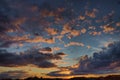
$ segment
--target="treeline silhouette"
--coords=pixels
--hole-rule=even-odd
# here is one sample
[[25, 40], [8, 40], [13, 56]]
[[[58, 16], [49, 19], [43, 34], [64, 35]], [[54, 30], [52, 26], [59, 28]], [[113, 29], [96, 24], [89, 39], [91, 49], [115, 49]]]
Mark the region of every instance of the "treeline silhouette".
[[[120, 80], [120, 75], [108, 75], [110, 76], [102, 77], [88, 77], [90, 78], [82, 77], [76, 77], [68, 79], [56, 78], [44, 78], [40, 77], [42, 78], [34, 77], [30, 77], [23, 80]], [[0, 79], [3, 80], [22, 80], [20, 79]]]

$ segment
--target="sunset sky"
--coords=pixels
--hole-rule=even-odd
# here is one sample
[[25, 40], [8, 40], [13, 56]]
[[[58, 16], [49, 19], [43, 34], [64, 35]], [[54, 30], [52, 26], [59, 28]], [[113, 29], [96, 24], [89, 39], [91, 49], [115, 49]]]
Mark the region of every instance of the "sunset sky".
[[114, 74], [120, 74], [120, 0], [0, 0], [0, 78], [25, 78], [35, 76], [39, 77], [52, 78], [57, 78], [55, 77], [64, 78], [69, 78], [77, 76], [93, 77], [109, 75]]

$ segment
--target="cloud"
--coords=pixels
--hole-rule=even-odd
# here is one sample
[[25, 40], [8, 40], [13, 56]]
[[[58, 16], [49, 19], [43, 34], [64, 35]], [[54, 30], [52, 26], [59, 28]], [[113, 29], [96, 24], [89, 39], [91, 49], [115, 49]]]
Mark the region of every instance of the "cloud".
[[64, 74], [59, 74], [60, 72], [62, 73], [62, 71], [65, 72], [63, 71], [68, 71], [71, 73], [67, 74], [67, 76], [78, 75], [94, 74], [99, 74], [112, 73], [116, 73], [120, 71], [120, 41], [116, 42], [109, 43], [107, 47], [103, 48], [102, 49], [101, 51], [93, 53], [93, 55], [89, 57], [88, 55], [81, 56], [78, 63], [72, 66], [64, 67], [65, 68], [60, 68], [60, 70], [58, 71], [52, 72], [47, 75], [53, 76], [66, 76], [66, 74], [64, 75]]
[[96, 16], [96, 12], [98, 12], [98, 10], [96, 9], [91, 10], [93, 11], [86, 11], [85, 14], [86, 15], [92, 18], [95, 18]]
[[116, 12], [112, 11], [107, 14], [108, 15], [103, 16], [102, 21], [107, 22], [112, 22], [113, 20], [113, 16], [116, 14], [114, 13]]
[[51, 37], [52, 38], [44, 38], [41, 36], [36, 36], [35, 38], [31, 39], [24, 40], [27, 42], [36, 43], [41, 42], [50, 44], [55, 43], [55, 39]]
[[92, 47], [88, 45], [89, 46], [85, 46], [89, 49]]
[[45, 48], [42, 48], [38, 51], [45, 54], [51, 53], [52, 55], [53, 51], [52, 48], [48, 47], [43, 47]]
[[[60, 34], [63, 35], [61, 37], [65, 35], [67, 36], [67, 38], [71, 39], [72, 37], [76, 37], [79, 36], [82, 32], [85, 33], [86, 32], [86, 29], [80, 31], [80, 30], [77, 29], [74, 29], [71, 27], [71, 23], [67, 23], [63, 25], [63, 27], [61, 33]], [[81, 32], [81, 31], [83, 31]]]
[[70, 76], [70, 71], [66, 71], [68, 70], [64, 71], [56, 71], [46, 74], [50, 76], [60, 77], [67, 76], [67, 77]]
[[23, 32], [24, 31], [20, 26], [24, 23], [26, 22], [27, 18], [25, 17], [19, 17], [21, 18], [17, 18], [15, 19], [11, 22], [12, 26], [16, 27], [16, 29], [10, 29], [6, 32], [13, 32], [18, 31]]
[[110, 71], [112, 74], [112, 70], [114, 73], [115, 69], [115, 68], [120, 67], [120, 42], [115, 42], [111, 43], [104, 49], [102, 51], [93, 53], [93, 56], [92, 57], [88, 57], [87, 55], [81, 57], [78, 64], [79, 64], [79, 67], [77, 69], [73, 70], [73, 74], [80, 74], [85, 73], [85, 74], [89, 73], [94, 74], [100, 74], [107, 73], [107, 71]]
[[[48, 61], [43, 61], [39, 63], [37, 63], [38, 68], [39, 67], [42, 68], [46, 68], [57, 67], [57, 65]], [[36, 65], [36, 64], [35, 63], [35, 65]]]
[[103, 32], [108, 33], [112, 32], [116, 29], [114, 27], [110, 26], [104, 26], [103, 28]]
[[73, 30], [70, 32], [70, 36], [71, 34], [74, 38], [75, 37], [80, 35], [80, 31], [78, 30]]
[[53, 47], [52, 50], [54, 51], [58, 51], [62, 49], [59, 47]]
[[9, 7], [5, 0], [1, 0], [0, 3], [0, 7], [4, 9], [4, 12], [1, 8], [0, 13], [0, 34], [5, 34], [5, 30], [6, 32], [10, 26], [8, 28], [8, 25], [10, 22], [8, 14], [6, 14], [10, 8]]
[[[20, 18], [22, 17], [18, 18], [19, 17], [15, 15], [19, 15], [17, 13], [17, 9], [16, 11], [12, 6], [11, 8], [11, 3], [10, 5], [9, 1], [5, 0], [1, 0], [0, 3], [1, 10], [0, 11], [0, 36], [2, 34], [3, 35], [4, 33], [4, 37], [5, 36], [9, 35], [5, 33], [10, 32], [21, 31], [22, 30], [20, 26], [24, 21], [25, 23], [25, 18]], [[15, 11], [16, 13], [14, 13]], [[11, 14], [12, 13], [14, 14]]]
[[65, 36], [63, 35], [59, 35], [54, 37], [60, 41], [62, 41], [62, 38]]
[[58, 30], [53, 28], [46, 28], [45, 31], [50, 35], [56, 35], [58, 32]]
[[4, 72], [0, 73], [0, 79], [19, 79], [17, 78], [22, 79], [26, 78], [31, 75], [24, 71], [6, 71], [8, 72]]
[[6, 39], [1, 39], [1, 42], [0, 47], [4, 47], [2, 48], [6, 47], [6, 48], [11, 46], [13, 44], [17, 44], [20, 45], [18, 44], [31, 43], [44, 43], [51, 44], [55, 43], [55, 38], [53, 37], [49, 38], [45, 38], [42, 36], [33, 36], [35, 37], [31, 38], [32, 35], [29, 34], [25, 34], [21, 36], [11, 36], [4, 38]]
[[46, 51], [51, 52], [53, 50], [49, 47], [45, 47], [45, 48], [40, 49], [40, 51]]
[[71, 42], [67, 44], [66, 43], [65, 47], [74, 46], [84, 46], [84, 44], [79, 42]]
[[2, 43], [1, 42], [0, 47], [2, 48], [9, 47], [12, 43], [16, 43], [11, 41], [6, 41]]
[[80, 14], [79, 19], [80, 20], [85, 20], [85, 16], [81, 16]]
[[120, 22], [118, 22], [117, 21], [116, 26], [120, 26]]
[[1, 48], [0, 53], [0, 58], [1, 56], [0, 61], [1, 61], [0, 66], [13, 67], [22, 66], [26, 66], [30, 64], [34, 65], [41, 68], [45, 68], [56, 67], [58, 66], [50, 61], [53, 60], [62, 60], [63, 55], [66, 55], [63, 53], [55, 53], [57, 54], [47, 53], [45, 54], [41, 52], [39, 52], [39, 49], [33, 49], [26, 51], [23, 53], [18, 54], [14, 53], [10, 53], [5, 50], [2, 50]]
[[94, 26], [89, 26], [90, 31], [91, 30], [95, 30], [97, 28]]
[[82, 34], [86, 33], [86, 29], [84, 27], [82, 30], [81, 28], [81, 33], [84, 33]]
[[67, 24], [64, 24], [63, 29], [61, 32], [62, 36], [63, 35], [67, 33], [71, 32], [71, 28], [69, 23], [65, 23]]
[[94, 36], [99, 35], [101, 35], [101, 32], [94, 31], [89, 33]]

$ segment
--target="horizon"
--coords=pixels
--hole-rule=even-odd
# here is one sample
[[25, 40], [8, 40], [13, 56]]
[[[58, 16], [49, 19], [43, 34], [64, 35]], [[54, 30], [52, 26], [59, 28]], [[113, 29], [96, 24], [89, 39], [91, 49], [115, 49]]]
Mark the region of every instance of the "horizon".
[[0, 78], [3, 80], [7, 79], [14, 80], [12, 79], [17, 80], [22, 79], [27, 80], [32, 79], [30, 80], [43, 79], [41, 80], [48, 79], [52, 80], [50, 79], [54, 80], [58, 79], [63, 80], [65, 79], [66, 80], [79, 79], [86, 79], [84, 80], [89, 79], [93, 79], [98, 80], [96, 79], [105, 80], [103, 79], [108, 80], [109, 79], [110, 80], [114, 80], [112, 79], [119, 80], [120, 79], [120, 75], [108, 75], [106, 76], [101, 76], [97, 77], [99, 76], [89, 77], [81, 77], [83, 76], [79, 77], [81, 76], [75, 77], [76, 76], [69, 78], [60, 78], [62, 77], [58, 78], [59, 77], [51, 78], [52, 77], [48, 78], [40, 77], [35, 76], [33, 77], [19, 78], [20, 79], [16, 78]]

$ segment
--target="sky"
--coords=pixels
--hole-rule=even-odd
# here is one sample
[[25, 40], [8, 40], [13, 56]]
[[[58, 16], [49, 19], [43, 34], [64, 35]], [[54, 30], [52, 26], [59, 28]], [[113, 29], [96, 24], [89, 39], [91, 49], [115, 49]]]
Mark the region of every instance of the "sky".
[[120, 74], [120, 13], [120, 0], [0, 0], [0, 78], [20, 78], [20, 79], [34, 76], [48, 78], [69, 78], [77, 76], [93, 77], [109, 75], [116, 74]]

